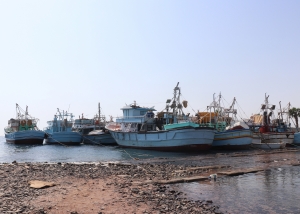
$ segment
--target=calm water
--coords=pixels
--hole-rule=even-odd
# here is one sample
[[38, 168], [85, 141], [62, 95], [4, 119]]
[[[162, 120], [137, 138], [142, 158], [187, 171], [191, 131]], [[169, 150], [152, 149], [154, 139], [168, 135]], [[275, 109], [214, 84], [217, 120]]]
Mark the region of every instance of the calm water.
[[[220, 210], [224, 212], [235, 213], [300, 213], [300, 166], [276, 168], [262, 172], [232, 177], [226, 177], [218, 178], [217, 181], [205, 182], [196, 182], [176, 185], [179, 189], [187, 194], [186, 197], [198, 200], [213, 200], [214, 204], [220, 206]], [[66, 147], [58, 145], [20, 146], [6, 143], [4, 137], [0, 137], [0, 163], [16, 161], [21, 162], [83, 162], [106, 161], [113, 161], [128, 160], [132, 158], [137, 158], [142, 159], [146, 158], [169, 157], [184, 157], [188, 155], [183, 153], [176, 153], [149, 151], [133, 149], [124, 149], [117, 147], [106, 147], [89, 145], [71, 146]], [[250, 161], [255, 159], [250, 157]]]
[[15, 160], [18, 162], [84, 162], [107, 161], [115, 161], [128, 160], [134, 158], [142, 159], [146, 158], [169, 157], [183, 157], [187, 155], [183, 153], [160, 152], [154, 151], [149, 151], [134, 149], [125, 149], [114, 146], [113, 147], [109, 146], [87, 145], [72, 146], [50, 145], [18, 145], [10, 144], [5, 142], [5, 139], [2, 135], [0, 138], [0, 163], [7, 163], [11, 162]]
[[224, 212], [235, 213], [300, 213], [300, 166], [292, 166], [294, 167], [277, 168], [256, 173], [252, 173], [233, 177], [225, 177], [219, 178], [215, 181], [203, 182], [198, 182], [182, 184], [177, 185], [180, 189], [187, 194], [187, 197], [196, 200], [204, 200], [211, 199], [216, 204], [220, 206], [220, 210]]

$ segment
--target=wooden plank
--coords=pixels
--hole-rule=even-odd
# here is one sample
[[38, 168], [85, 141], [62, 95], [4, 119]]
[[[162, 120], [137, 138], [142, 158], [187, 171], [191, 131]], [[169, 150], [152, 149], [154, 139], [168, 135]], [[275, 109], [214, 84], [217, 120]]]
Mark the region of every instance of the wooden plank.
[[248, 169], [240, 169], [227, 171], [217, 172], [217, 174], [230, 176], [234, 176], [250, 173], [255, 173], [259, 171], [263, 171], [265, 169], [261, 168], [250, 168]]

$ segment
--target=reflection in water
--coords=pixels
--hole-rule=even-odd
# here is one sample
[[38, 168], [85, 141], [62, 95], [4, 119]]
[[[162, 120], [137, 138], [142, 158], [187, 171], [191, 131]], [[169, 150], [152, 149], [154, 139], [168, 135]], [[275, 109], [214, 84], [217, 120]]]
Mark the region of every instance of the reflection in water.
[[295, 166], [293, 167], [277, 168], [256, 173], [252, 173], [233, 177], [221, 177], [217, 179], [217, 181], [181, 184], [177, 184], [181, 191], [187, 193], [187, 196], [196, 200], [203, 200], [212, 199], [216, 205], [220, 205], [220, 210], [224, 212], [227, 211], [231, 213], [300, 213], [300, 166]]
[[18, 145], [6, 143], [4, 137], [0, 137], [0, 163], [9, 162], [16, 160], [18, 162], [84, 162], [107, 161], [113, 161], [128, 160], [132, 158], [139, 159], [163, 157], [185, 157], [189, 154], [183, 153], [166, 152], [152, 151], [143, 150], [135, 149], [126, 149], [115, 146], [82, 145], [68, 146], [67, 147], [60, 145]]

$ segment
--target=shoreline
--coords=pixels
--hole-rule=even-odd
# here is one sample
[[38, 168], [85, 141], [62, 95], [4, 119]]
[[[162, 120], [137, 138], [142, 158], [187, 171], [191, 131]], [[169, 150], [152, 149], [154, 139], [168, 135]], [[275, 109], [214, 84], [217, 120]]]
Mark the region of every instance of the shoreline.
[[[169, 176], [161, 167], [165, 168], [165, 165], [159, 165], [144, 164], [140, 165], [125, 164], [81, 164], [59, 163], [55, 164], [35, 163], [19, 163], [15, 162], [11, 164], [4, 164], [0, 165], [0, 175], [1, 179], [0, 184], [1, 189], [0, 212], [3, 213], [70, 213], [74, 214], [85, 213], [176, 213], [201, 213], [205, 211], [207, 213], [220, 213], [211, 201], [195, 201], [189, 200], [179, 191], [168, 185], [151, 182], [153, 173], [155, 178], [163, 179]], [[36, 189], [29, 186], [29, 182], [35, 180], [53, 182], [55, 185], [47, 188]], [[152, 171], [150, 174], [145, 172], [146, 169]], [[154, 169], [158, 166], [161, 169]]]
[[[209, 154], [205, 155], [176, 158], [159, 158], [108, 162], [70, 163], [55, 162], [49, 163], [19, 163], [15, 161], [11, 163], [0, 163], [0, 213], [71, 213], [75, 214], [86, 213], [201, 213], [220, 213], [218, 206], [208, 198], [203, 201], [195, 201], [187, 198], [184, 193], [175, 188], [173, 184], [184, 182], [195, 182], [208, 181], [210, 175], [215, 174], [219, 177], [224, 176], [233, 176], [260, 171], [281, 166], [300, 166], [299, 149], [286, 149], [284, 150], [238, 152]], [[39, 189], [30, 188], [29, 182], [33, 180], [54, 182], [55, 186]]]

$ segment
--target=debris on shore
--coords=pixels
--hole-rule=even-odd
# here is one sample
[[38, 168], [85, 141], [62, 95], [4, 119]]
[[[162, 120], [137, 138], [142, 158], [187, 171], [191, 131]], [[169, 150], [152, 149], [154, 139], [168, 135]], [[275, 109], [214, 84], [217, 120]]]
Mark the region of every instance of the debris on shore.
[[[26, 213], [31, 214], [54, 213], [97, 213], [101, 214], [114, 213], [220, 213], [218, 206], [212, 202], [209, 198], [203, 201], [194, 201], [178, 190], [173, 183], [202, 181], [213, 182], [223, 176], [233, 176], [248, 173], [253, 173], [275, 167], [299, 165], [300, 161], [295, 149], [285, 152], [267, 152], [220, 154], [182, 158], [171, 158], [151, 160], [144, 160], [121, 162], [69, 163], [20, 163], [16, 162], [0, 164], [0, 213]], [[37, 188], [31, 188], [32, 181], [39, 181]], [[42, 188], [50, 185], [52, 188]]]
[[[179, 166], [167, 164], [156, 165], [150, 164], [145, 164], [139, 165], [114, 163], [104, 164], [99, 163], [91, 164], [57, 163], [58, 164], [38, 163], [16, 163], [12, 164], [0, 164], [0, 188], [1, 192], [0, 197], [0, 213], [95, 213], [201, 213], [220, 213], [217, 206], [210, 202], [204, 201], [195, 201], [185, 198], [183, 193], [178, 191], [170, 186], [156, 181], [165, 180], [169, 180], [174, 174], [175, 170], [183, 169], [184, 166]], [[53, 186], [50, 188], [41, 188], [44, 185]], [[39, 188], [30, 188], [35, 183]], [[54, 181], [47, 183], [40, 181]]]

